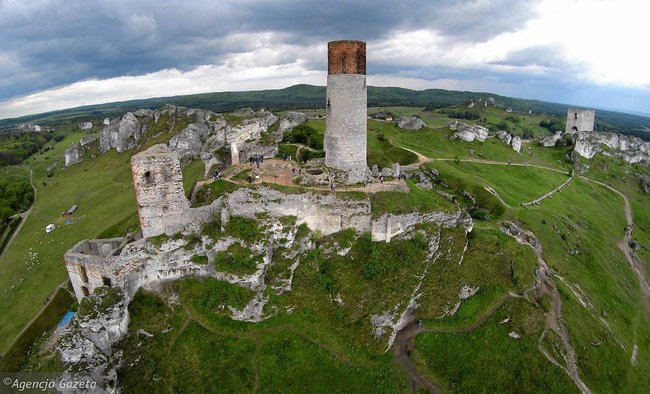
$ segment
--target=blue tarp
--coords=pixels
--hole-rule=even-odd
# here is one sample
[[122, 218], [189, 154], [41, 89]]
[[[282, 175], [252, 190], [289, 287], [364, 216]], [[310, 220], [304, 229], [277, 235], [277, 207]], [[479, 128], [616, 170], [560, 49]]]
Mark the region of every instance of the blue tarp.
[[61, 328], [66, 326], [74, 316], [76, 313], [77, 312], [70, 311], [69, 312], [68, 311], [59, 323], [58, 322], [57, 328]]

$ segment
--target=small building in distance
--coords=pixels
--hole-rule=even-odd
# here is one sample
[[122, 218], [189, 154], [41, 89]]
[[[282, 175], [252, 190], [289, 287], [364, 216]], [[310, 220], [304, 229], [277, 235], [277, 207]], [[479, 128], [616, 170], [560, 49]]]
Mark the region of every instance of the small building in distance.
[[587, 110], [571, 108], [568, 109], [566, 126], [565, 133], [575, 133], [581, 131], [594, 131], [595, 114], [595, 110]]

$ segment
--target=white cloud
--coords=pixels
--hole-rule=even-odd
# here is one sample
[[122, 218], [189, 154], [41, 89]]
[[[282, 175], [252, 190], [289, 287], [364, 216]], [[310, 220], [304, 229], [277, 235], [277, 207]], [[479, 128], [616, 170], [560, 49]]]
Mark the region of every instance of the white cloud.
[[280, 88], [299, 83], [322, 84], [325, 79], [325, 72], [306, 70], [299, 65], [256, 67], [243, 69], [236, 69], [226, 66], [217, 66], [205, 65], [186, 72], [175, 69], [169, 69], [143, 75], [119, 77], [101, 80], [88, 80], [10, 100], [0, 103], [0, 118], [13, 117], [85, 105], [145, 98], [222, 91], [255, 90]]
[[[516, 30], [502, 33], [482, 41], [467, 41], [436, 30], [434, 26], [411, 31], [402, 29], [393, 32], [389, 38], [368, 41], [368, 64], [384, 71], [378, 75], [369, 75], [369, 84], [377, 86], [399, 86], [417, 89], [436, 88], [493, 91], [503, 94], [521, 94], [515, 83], [499, 82], [489, 77], [497, 75], [505, 82], [513, 74], [574, 79], [584, 83], [629, 86], [650, 90], [650, 55], [645, 49], [643, 40], [650, 35], [650, 25], [645, 20], [650, 13], [650, 3], [632, 0], [543, 0], [538, 4], [533, 17]], [[172, 68], [140, 75], [88, 80], [0, 102], [0, 119], [76, 106], [134, 99], [218, 91], [253, 90], [284, 87], [298, 83], [325, 84], [326, 45], [292, 44], [293, 34], [273, 32], [238, 32], [217, 40], [195, 37], [170, 45], [168, 51], [183, 53], [204, 47], [207, 42], [222, 49], [218, 57], [207, 59], [206, 64], [184, 71]], [[132, 15], [128, 22], [132, 32], [145, 46], [155, 39], [156, 20], [140, 15]], [[408, 76], [404, 70], [420, 70], [429, 75], [437, 68], [458, 71], [458, 76], [467, 70], [480, 71], [486, 78], [466, 77], [419, 79]], [[8, 53], [0, 54], [0, 65], [11, 70], [16, 62]], [[532, 54], [524, 54], [524, 62], [511, 62], [512, 57], [529, 49]], [[548, 55], [536, 55], [534, 49], [550, 48]], [[533, 56], [556, 56], [552, 59], [538, 59]], [[475, 3], [483, 7], [490, 2], [482, 0]], [[549, 79], [549, 84], [564, 82]]]
[[479, 68], [498, 72], [543, 74], [550, 71], [547, 67], [533, 64], [520, 67], [495, 64], [507, 60], [509, 55], [531, 48], [548, 47], [556, 49], [563, 57], [559, 60], [583, 70], [573, 77], [603, 84], [619, 84], [639, 87], [650, 85], [650, 54], [645, 50], [644, 39], [650, 36], [650, 26], [646, 19], [650, 12], [650, 3], [636, 0], [573, 0], [545, 0], [539, 6], [537, 17], [530, 19], [521, 29], [500, 34], [484, 42], [460, 42], [440, 34], [434, 28], [415, 31], [397, 31], [390, 39], [372, 44], [369, 49], [369, 59], [397, 66], [442, 66], [454, 68]]

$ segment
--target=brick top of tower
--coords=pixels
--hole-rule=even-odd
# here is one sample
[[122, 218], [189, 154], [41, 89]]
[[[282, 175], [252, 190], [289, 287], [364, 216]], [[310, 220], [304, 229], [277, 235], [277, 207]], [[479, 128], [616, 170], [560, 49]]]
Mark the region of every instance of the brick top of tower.
[[332, 41], [328, 43], [328, 74], [366, 74], [366, 43], [362, 41], [348, 40]]

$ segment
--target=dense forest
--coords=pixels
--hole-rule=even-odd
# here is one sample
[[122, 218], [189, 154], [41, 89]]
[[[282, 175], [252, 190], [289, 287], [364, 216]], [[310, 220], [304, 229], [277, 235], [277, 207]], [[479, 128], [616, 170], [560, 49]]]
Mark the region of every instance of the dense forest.
[[26, 209], [30, 206], [33, 200], [33, 189], [28, 183], [21, 181], [9, 181], [4, 179], [0, 179], [0, 224], [5, 223], [10, 216]]
[[65, 138], [61, 135], [55, 137], [53, 131], [45, 131], [41, 132], [22, 132], [0, 133], [0, 166], [20, 164], [25, 159], [33, 154], [42, 150], [51, 139], [59, 140]]

